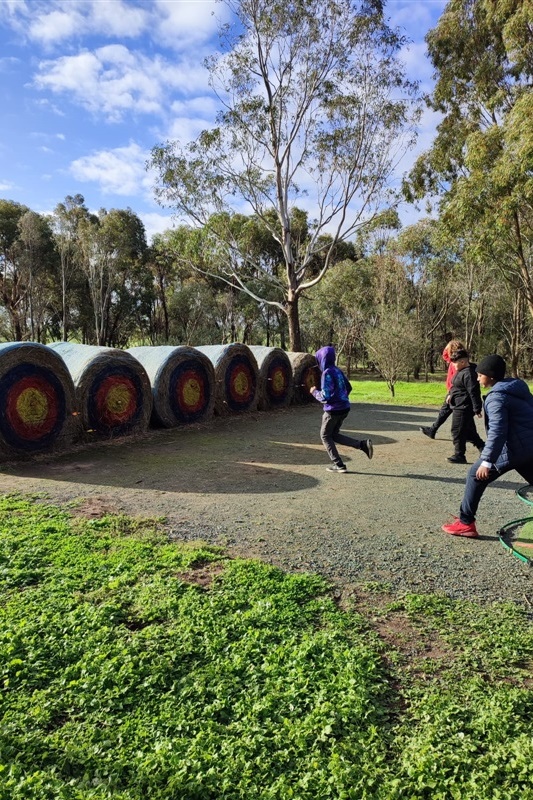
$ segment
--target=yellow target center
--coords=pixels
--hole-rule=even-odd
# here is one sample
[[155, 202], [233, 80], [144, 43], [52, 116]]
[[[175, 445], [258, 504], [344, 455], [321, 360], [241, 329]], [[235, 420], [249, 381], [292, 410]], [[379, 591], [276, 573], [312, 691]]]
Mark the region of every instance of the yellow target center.
[[195, 377], [187, 380], [183, 387], [183, 398], [187, 406], [196, 406], [200, 399], [201, 395], [201, 387], [199, 381]]
[[278, 393], [282, 391], [285, 387], [285, 378], [282, 370], [277, 370], [273, 376], [273, 387], [275, 392]]
[[130, 400], [130, 391], [129, 387], [123, 384], [119, 384], [112, 387], [107, 394], [106, 399], [106, 405], [108, 410], [114, 414], [120, 415], [127, 411]]
[[49, 408], [47, 397], [42, 391], [34, 388], [28, 388], [23, 391], [18, 398], [16, 404], [16, 409], [20, 418], [25, 424], [39, 426], [46, 420]]
[[244, 372], [239, 372], [235, 378], [234, 387], [236, 394], [242, 396], [246, 395], [248, 391], [248, 378]]

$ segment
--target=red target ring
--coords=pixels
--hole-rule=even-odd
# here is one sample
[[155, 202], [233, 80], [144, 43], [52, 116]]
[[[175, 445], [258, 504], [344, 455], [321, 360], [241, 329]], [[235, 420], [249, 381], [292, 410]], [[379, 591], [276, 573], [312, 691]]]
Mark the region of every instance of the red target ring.
[[234, 365], [230, 372], [228, 383], [230, 403], [236, 407], [242, 407], [246, 406], [253, 400], [255, 388], [255, 379], [251, 369], [244, 361], [240, 361]]
[[33, 374], [24, 377], [16, 381], [7, 391], [5, 401], [5, 412], [7, 420], [12, 432], [23, 441], [30, 442], [36, 442], [51, 433], [58, 422], [59, 410], [59, 403], [56, 388], [44, 377]]
[[206, 405], [206, 389], [204, 377], [196, 369], [187, 369], [179, 375], [175, 389], [177, 405], [186, 415], [195, 414], [203, 411]]
[[269, 392], [274, 399], [281, 399], [285, 397], [288, 386], [288, 377], [285, 368], [281, 365], [277, 365], [272, 371], [270, 376], [271, 380], [269, 387]]
[[95, 408], [97, 417], [100, 424], [110, 428], [128, 423], [135, 416], [139, 402], [138, 393], [134, 383], [129, 377], [122, 375], [110, 375], [101, 381], [95, 395]]

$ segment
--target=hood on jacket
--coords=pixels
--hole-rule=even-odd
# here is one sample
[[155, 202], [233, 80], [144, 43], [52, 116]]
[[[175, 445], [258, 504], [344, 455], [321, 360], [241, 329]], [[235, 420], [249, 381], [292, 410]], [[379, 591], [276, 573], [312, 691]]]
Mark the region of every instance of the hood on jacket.
[[522, 379], [516, 378], [508, 378], [497, 382], [491, 390], [489, 394], [498, 393], [507, 394], [527, 401], [533, 403], [533, 396], [530, 391], [528, 385]]
[[318, 350], [315, 355], [319, 367], [322, 372], [327, 368], [335, 365], [335, 361], [336, 355], [334, 346], [328, 345]]

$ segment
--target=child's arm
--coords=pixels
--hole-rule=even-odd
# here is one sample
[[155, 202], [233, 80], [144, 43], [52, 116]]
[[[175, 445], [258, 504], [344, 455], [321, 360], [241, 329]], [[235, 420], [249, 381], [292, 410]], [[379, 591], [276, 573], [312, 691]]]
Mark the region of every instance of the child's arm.
[[465, 383], [471, 400], [474, 412], [474, 414], [480, 416], [482, 409], [482, 403], [480, 387], [476, 377], [472, 376], [472, 371], [468, 368]]
[[326, 370], [326, 372], [322, 373], [321, 388], [320, 390], [314, 387], [310, 390], [314, 398], [318, 401], [322, 403], [326, 403], [331, 398], [333, 390], [333, 382], [331, 377]]

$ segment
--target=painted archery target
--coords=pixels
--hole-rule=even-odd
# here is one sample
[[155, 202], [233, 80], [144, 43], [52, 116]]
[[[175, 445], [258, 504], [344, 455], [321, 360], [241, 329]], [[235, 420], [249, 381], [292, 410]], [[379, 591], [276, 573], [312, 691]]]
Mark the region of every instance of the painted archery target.
[[121, 434], [136, 426], [142, 413], [143, 401], [143, 392], [138, 376], [133, 372], [122, 366], [119, 372], [111, 366], [93, 376], [93, 384], [88, 399], [88, 408], [89, 426], [97, 431]]
[[193, 422], [206, 415], [211, 402], [212, 384], [204, 365], [196, 360], [191, 360], [181, 363], [173, 372], [169, 384], [169, 404], [176, 409], [177, 415], [183, 422]]
[[215, 401], [215, 373], [210, 359], [195, 348], [188, 346], [143, 346], [131, 348], [127, 351], [143, 365], [149, 377], [152, 389], [153, 399], [152, 420], [155, 426], [173, 427], [198, 421], [212, 415]]
[[215, 369], [216, 393], [215, 410], [220, 414], [231, 412], [249, 411], [256, 408], [258, 397], [258, 367], [255, 357], [248, 346], [236, 342], [226, 345], [201, 346], [196, 348], [210, 359]]
[[0, 347], [0, 446], [5, 450], [29, 453], [51, 449], [56, 444], [71, 439], [73, 431], [74, 387], [64, 365], [59, 357], [49, 353], [45, 346], [31, 343], [8, 343]]
[[85, 432], [91, 435], [112, 436], [125, 435], [147, 430], [152, 408], [152, 397], [149, 379], [142, 365], [131, 354], [118, 349], [62, 342], [58, 342], [49, 346], [62, 357], [72, 377]]
[[288, 405], [292, 397], [293, 379], [291, 364], [285, 352], [279, 348], [256, 346], [250, 346], [251, 351], [255, 357], [259, 368], [259, 380], [258, 403], [261, 410]]
[[232, 411], [242, 411], [248, 409], [255, 399], [256, 393], [256, 377], [248, 360], [242, 356], [235, 356], [228, 365], [225, 378], [226, 396], [228, 405]]
[[313, 398], [309, 391], [313, 386], [320, 385], [320, 374], [315, 356], [307, 353], [289, 352], [287, 354], [291, 364], [293, 373], [293, 391], [292, 402], [295, 404], [302, 404], [311, 402]]

